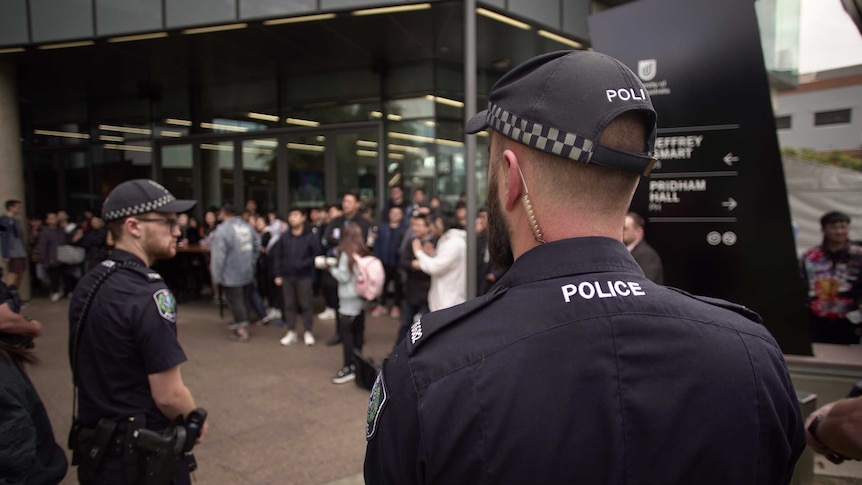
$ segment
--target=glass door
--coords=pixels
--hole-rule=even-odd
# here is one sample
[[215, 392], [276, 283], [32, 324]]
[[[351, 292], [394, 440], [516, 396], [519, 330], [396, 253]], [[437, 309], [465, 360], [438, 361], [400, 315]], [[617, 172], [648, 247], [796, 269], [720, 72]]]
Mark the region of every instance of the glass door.
[[327, 197], [325, 182], [327, 174], [325, 159], [326, 145], [325, 147], [326, 137], [322, 135], [310, 135], [290, 136], [286, 137], [287, 160], [286, 165], [288, 172], [288, 206], [307, 208], [322, 206], [333, 201], [332, 197]]
[[358, 192], [361, 204], [374, 210], [375, 218], [385, 201], [386, 194], [378, 194], [378, 184], [381, 173], [378, 163], [379, 152], [381, 148], [377, 138], [377, 131], [362, 131], [336, 134], [327, 146], [332, 152], [335, 158], [335, 196], [340, 202], [340, 197], [346, 192], [352, 190]]
[[255, 200], [259, 214], [264, 215], [270, 211], [277, 211], [278, 199], [277, 194], [279, 169], [277, 161], [277, 154], [278, 142], [276, 138], [259, 138], [242, 140], [242, 168], [243, 172], [242, 183], [242, 192], [244, 200]]

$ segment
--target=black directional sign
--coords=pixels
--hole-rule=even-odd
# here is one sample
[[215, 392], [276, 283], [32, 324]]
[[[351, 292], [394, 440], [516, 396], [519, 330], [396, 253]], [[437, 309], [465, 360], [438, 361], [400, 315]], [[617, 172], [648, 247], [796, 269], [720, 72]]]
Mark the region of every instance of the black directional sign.
[[694, 293], [723, 298], [745, 305], [759, 312], [785, 353], [811, 355], [811, 349], [802, 284], [799, 275], [785, 185], [753, 1], [747, 0], [640, 0], [593, 15], [589, 21], [594, 50], [614, 56], [629, 66], [644, 82], [658, 113], [657, 155], [661, 162], [641, 182], [631, 208], [647, 220], [646, 239], [658, 250], [664, 262], [666, 283]]

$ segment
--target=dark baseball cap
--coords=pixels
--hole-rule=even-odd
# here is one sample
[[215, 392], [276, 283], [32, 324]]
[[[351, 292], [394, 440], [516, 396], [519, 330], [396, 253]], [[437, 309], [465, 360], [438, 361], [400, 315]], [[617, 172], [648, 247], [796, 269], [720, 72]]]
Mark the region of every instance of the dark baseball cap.
[[[466, 132], [473, 134], [490, 127], [507, 138], [539, 150], [580, 162], [647, 175], [656, 161], [653, 155], [655, 145], [657, 116], [646, 89], [634, 73], [618, 60], [599, 52], [574, 50], [548, 53], [528, 60], [508, 72], [495, 83], [489, 94], [489, 108], [475, 115], [466, 125]], [[599, 144], [598, 139], [608, 123], [620, 115], [630, 111], [644, 112], [647, 120], [646, 153], [634, 153], [615, 149]]]
[[181, 213], [189, 210], [196, 205], [197, 201], [178, 199], [164, 187], [153, 180], [145, 179], [135, 179], [121, 183], [112, 190], [106, 199], [103, 206], [103, 218], [106, 222], [136, 215], [153, 212]]

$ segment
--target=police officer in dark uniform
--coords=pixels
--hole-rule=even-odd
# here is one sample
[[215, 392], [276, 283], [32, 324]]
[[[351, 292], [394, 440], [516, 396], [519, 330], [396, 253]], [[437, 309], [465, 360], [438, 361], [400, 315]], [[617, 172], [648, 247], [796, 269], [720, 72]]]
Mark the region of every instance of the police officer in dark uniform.
[[[112, 256], [84, 276], [75, 289], [69, 308], [70, 332], [69, 348], [74, 380], [78, 389], [77, 422], [70, 438], [70, 446], [77, 446], [80, 483], [144, 483], [145, 465], [136, 453], [143, 455], [141, 450], [128, 446], [132, 438], [129, 427], [142, 427], [159, 432], [166, 429], [179, 417], [188, 416], [195, 408], [195, 402], [181, 375], [180, 366], [187, 359], [177, 339], [177, 315], [176, 300], [160, 275], [149, 267], [157, 260], [175, 256], [178, 231], [175, 214], [191, 209], [196, 201], [177, 199], [165, 188], [151, 180], [137, 179], [119, 184], [108, 196], [103, 206], [103, 217], [116, 243]], [[190, 483], [186, 457], [181, 455], [175, 464], [172, 484]], [[96, 448], [104, 452], [94, 463], [87, 458]], [[205, 424], [200, 434], [202, 439], [208, 429]], [[100, 440], [107, 445], [91, 444]]]
[[652, 169], [657, 117], [642, 82], [618, 60], [591, 51], [562, 51], [532, 58], [502, 77], [489, 92], [490, 107], [467, 123], [468, 133], [491, 128], [489, 172], [489, 250], [494, 261], [510, 270], [487, 294], [461, 305], [423, 316], [385, 362], [372, 392], [368, 413], [365, 479], [368, 484], [454, 483], [533, 484], [743, 484], [788, 483], [804, 444], [801, 415], [780, 348], [754, 312], [730, 303], [659, 286], [648, 280], [621, 241], [625, 216], [640, 177]]

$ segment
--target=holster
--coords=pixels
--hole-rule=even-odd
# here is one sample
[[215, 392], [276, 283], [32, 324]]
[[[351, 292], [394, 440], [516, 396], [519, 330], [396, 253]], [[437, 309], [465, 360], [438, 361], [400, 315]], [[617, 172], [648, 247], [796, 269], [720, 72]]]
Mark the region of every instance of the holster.
[[87, 481], [95, 479], [100, 464], [111, 443], [116, 424], [113, 420], [100, 419], [94, 429], [83, 428], [78, 422], [73, 423], [69, 439], [69, 446], [73, 453], [72, 465], [78, 465], [78, 476], [81, 481]]
[[186, 437], [186, 428], [180, 424], [172, 424], [161, 433], [145, 429], [141, 429], [136, 432], [132, 442], [144, 459], [140, 462], [144, 468], [144, 485], [161, 485], [170, 484], [179, 462], [184, 453]]

